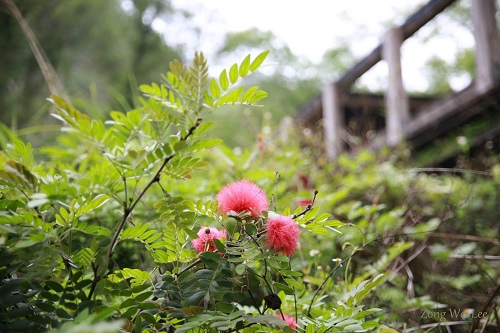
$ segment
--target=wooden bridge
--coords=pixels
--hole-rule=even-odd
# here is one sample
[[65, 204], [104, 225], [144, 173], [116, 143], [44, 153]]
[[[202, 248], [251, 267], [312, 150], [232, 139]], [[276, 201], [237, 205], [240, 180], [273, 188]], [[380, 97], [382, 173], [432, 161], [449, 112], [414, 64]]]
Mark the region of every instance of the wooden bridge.
[[[471, 0], [471, 17], [475, 42], [475, 75], [472, 83], [461, 91], [443, 96], [425, 97], [409, 97], [404, 88], [401, 65], [401, 44], [454, 2], [454, 0], [431, 0], [402, 24], [387, 31], [383, 41], [369, 54], [336, 81], [325, 85], [321, 94], [298, 112], [296, 119], [310, 126], [316, 124], [322, 119], [326, 149], [329, 158], [333, 160], [340, 154], [349, 148], [352, 137], [362, 138], [363, 144], [375, 149], [384, 145], [395, 146], [404, 141], [414, 150], [435, 143], [436, 138], [452, 132], [458, 127], [475, 119], [483, 119], [481, 133], [475, 133], [470, 146], [481, 144], [500, 135], [500, 51], [496, 20], [495, 0]], [[351, 88], [358, 79], [382, 59], [388, 65], [388, 87], [384, 95], [352, 92]], [[447, 156], [441, 156], [442, 161]]]

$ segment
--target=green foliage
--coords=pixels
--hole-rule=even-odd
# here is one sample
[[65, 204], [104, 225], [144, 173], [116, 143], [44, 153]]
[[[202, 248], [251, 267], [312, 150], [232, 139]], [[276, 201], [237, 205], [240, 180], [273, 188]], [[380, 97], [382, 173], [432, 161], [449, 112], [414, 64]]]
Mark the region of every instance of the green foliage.
[[[221, 140], [204, 138], [214, 125], [204, 121], [206, 115], [221, 106], [242, 103], [252, 105], [267, 95], [254, 86], [244, 92], [244, 87], [232, 88], [240, 79], [258, 69], [269, 52], [263, 52], [253, 60], [248, 55], [240, 65], [232, 65], [228, 76], [224, 70], [218, 80], [212, 79], [208, 90], [208, 66], [203, 54], [197, 52], [192, 66], [186, 66], [177, 61], [172, 62], [162, 84], [142, 85], [142, 106], [126, 113], [115, 111], [110, 113], [112, 119], [105, 122], [87, 116], [56, 95], [51, 97], [55, 112], [54, 116], [63, 122], [63, 134], [59, 140], [61, 147], [44, 147], [49, 162], [34, 162], [32, 146], [15, 139], [1, 156], [0, 174], [2, 201], [2, 250], [5, 255], [2, 272], [2, 330], [42, 330], [58, 327], [60, 322], [75, 318], [73, 326], [63, 325], [60, 329], [83, 331], [94, 329], [102, 332], [116, 329], [116, 325], [91, 324], [111, 316], [123, 318], [136, 329], [157, 324], [159, 306], [146, 302], [153, 294], [153, 281], [158, 278], [158, 268], [147, 271], [155, 265], [167, 265], [176, 275], [182, 265], [195, 259], [195, 253], [187, 247], [199, 209], [189, 213], [190, 201], [170, 194], [171, 183], [190, 179], [196, 171], [207, 167], [209, 163], [191, 155], [218, 145]], [[184, 273], [185, 283], [190, 283], [179, 296], [179, 301], [190, 303], [199, 295], [188, 290], [200, 290], [202, 280], [194, 280], [195, 275]], [[228, 285], [227, 281], [216, 282], [225, 266], [219, 266], [212, 274], [213, 286], [206, 291], [214, 292], [219, 285]], [[135, 256], [131, 253], [131, 244], [140, 244], [144, 249]], [[43, 255], [30, 256], [30, 252], [43, 249]], [[151, 213], [155, 216], [155, 225], [149, 224]], [[128, 264], [143, 262], [137, 269]], [[152, 201], [160, 193], [164, 198]], [[93, 312], [92, 316], [85, 316], [86, 311]], [[162, 277], [168, 282], [167, 274]]]
[[[173, 16], [173, 9], [169, 1], [146, 1], [136, 0], [128, 2], [128, 11], [123, 10], [121, 1], [78, 0], [67, 3], [48, 1], [37, 1], [15, 0], [15, 4], [31, 28], [56, 72], [49, 74], [59, 76], [67, 93], [71, 96], [72, 102], [78, 109], [82, 109], [99, 119], [105, 118], [108, 114], [102, 109], [125, 109], [134, 104], [138, 95], [135, 88], [137, 82], [148, 82], [157, 78], [158, 72], [167, 69], [168, 61], [180, 57], [181, 53], [171, 45], [166, 45], [161, 36], [152, 29], [151, 25], [154, 18]], [[9, 51], [0, 53], [0, 84], [7, 88], [0, 92], [1, 121], [16, 129], [29, 127], [37, 135], [33, 142], [38, 148], [40, 142], [48, 139], [48, 132], [57, 132], [58, 128], [50, 118], [46, 117], [50, 104], [45, 101], [49, 93], [41, 69], [34, 56], [22, 29], [4, 2], [1, 6], [0, 17], [3, 33], [0, 37], [0, 49]]]
[[[448, 307], [472, 307], [477, 298], [486, 303], [485, 295], [466, 295], [476, 290], [490, 289], [498, 274], [495, 263], [481, 258], [498, 255], [498, 229], [493, 222], [497, 220], [498, 179], [478, 180], [473, 177], [431, 176], [395, 166], [388, 158], [361, 151], [356, 157], [342, 155], [334, 166], [316, 149], [318, 138], [306, 130], [282, 126], [279, 138], [263, 130], [255, 149], [233, 150], [208, 134], [218, 125], [205, 119], [225, 107], [238, 114], [235, 105], [256, 106], [267, 94], [257, 86], [245, 88], [240, 81], [259, 69], [268, 55], [267, 51], [230, 66], [215, 77], [210, 77], [205, 56], [197, 52], [190, 66], [174, 60], [160, 82], [140, 86], [139, 106], [127, 112], [111, 111], [106, 122], [87, 115], [59, 97], [51, 96], [55, 117], [64, 123], [57, 145], [42, 147], [43, 156], [35, 156], [31, 143], [24, 143], [6, 130], [7, 143], [0, 156], [0, 331], [99, 332], [352, 332], [389, 332], [414, 323], [419, 310]], [[216, 194], [225, 184], [242, 179], [251, 180], [270, 196], [270, 209], [255, 217], [247, 212], [222, 212]], [[269, 245], [269, 221], [279, 215], [289, 217], [300, 230], [300, 248], [290, 257]], [[223, 228], [225, 234], [198, 248], [195, 241], [212, 232], [208, 227]], [[448, 294], [449, 290], [462, 296], [453, 304]], [[470, 218], [482, 222], [471, 225]]]

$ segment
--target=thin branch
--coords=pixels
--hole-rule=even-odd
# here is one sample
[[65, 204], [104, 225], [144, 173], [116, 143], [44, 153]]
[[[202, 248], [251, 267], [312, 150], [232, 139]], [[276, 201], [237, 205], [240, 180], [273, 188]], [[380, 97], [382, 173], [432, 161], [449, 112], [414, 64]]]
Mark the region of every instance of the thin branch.
[[[315, 299], [320, 291], [326, 283], [333, 275], [337, 270], [340, 267], [342, 267], [342, 263], [348, 259], [344, 259], [344, 260], [338, 262], [337, 266], [335, 266], [324, 280], [317, 290], [315, 292], [310, 302], [308, 310], [307, 315], [310, 316], [311, 309]], [[354, 253], [351, 255], [352, 256]]]
[[200, 263], [201, 263], [201, 259], [198, 258], [198, 259], [193, 262], [178, 273], [175, 275], [178, 277], [193, 267]]
[[498, 314], [498, 310], [496, 306], [494, 307], [493, 308], [493, 312], [495, 320], [497, 325], [497, 329], [500, 329], [500, 318]]
[[[107, 259], [110, 259], [116, 246], [119, 236], [128, 218], [136, 206], [140, 201], [149, 188], [155, 183], [159, 183], [162, 172], [166, 166], [166, 165], [178, 154], [174, 153], [167, 156], [158, 170], [153, 177], [143, 189], [132, 203], [129, 208], [125, 208], [124, 213], [119, 223], [112, 240], [107, 253]], [[202, 118], [197, 118], [196, 123], [192, 126], [191, 126], [186, 134], [180, 138], [180, 141], [186, 141], [194, 132], [198, 128], [202, 121]]]
[[421, 253], [427, 246], [427, 242], [429, 238], [427, 237], [419, 246], [413, 254], [401, 264], [398, 268], [393, 271], [388, 279], [389, 280], [390, 280], [403, 268], [407, 265]]
[[304, 210], [298, 214], [293, 215], [292, 218], [293, 219], [295, 219], [301, 216], [306, 214], [307, 212], [311, 210], [315, 202], [318, 192], [319, 191], [315, 190], [312, 202], [311, 204], [308, 204]]
[[251, 292], [250, 287], [249, 289], [247, 285], [246, 287], [246, 291], [247, 290], [255, 306], [255, 307], [261, 316], [265, 312], [261, 312], [260, 306], [259, 305], [255, 299], [252, 293]]
[[450, 234], [437, 232], [432, 232], [428, 234], [431, 237], [441, 238], [456, 239], [457, 239], [482, 242], [487, 243], [491, 243], [496, 245], [500, 245], [500, 240], [492, 238], [487, 237], [483, 237], [471, 235]]
[[91, 287], [88, 294], [87, 299], [90, 301], [96, 288], [97, 284], [100, 280], [100, 276], [98, 274], [98, 270], [99, 266], [94, 264], [92, 261], [91, 266], [93, 271], [94, 277], [92, 281]]
[[432, 172], [453, 173], [462, 173], [466, 174], [467, 173], [484, 176], [491, 177], [492, 175], [490, 172], [474, 170], [470, 170], [457, 168], [411, 168], [413, 169], [408, 169], [405, 171], [412, 172]]
[[[489, 309], [498, 293], [500, 292], [500, 284], [498, 284], [495, 290], [491, 295], [486, 303], [483, 307], [481, 311], [482, 313], [486, 313], [488, 309]], [[479, 315], [478, 318], [475, 318], [469, 332], [472, 333], [474, 333], [476, 330], [479, 324], [480, 320]]]
[[[294, 299], [294, 303], [295, 319], [297, 323], [298, 321], [298, 316], [297, 301], [297, 297], [295, 292], [295, 288], [293, 286], [292, 288], [294, 291], [293, 295]], [[289, 265], [289, 270], [292, 271], [291, 263], [289, 259], [288, 263]]]
[[128, 209], [125, 207], [124, 213], [119, 223], [112, 240], [107, 254], [107, 258], [110, 259], [117, 243], [118, 238], [128, 218], [135, 207], [142, 198], [149, 188], [155, 183], [159, 181], [161, 173], [170, 160], [175, 157], [175, 153], [166, 157], [162, 164], [154, 176], [144, 188], [141, 192], [133, 202]]
[[455, 259], [459, 259], [478, 260], [500, 260], [500, 256], [486, 255], [450, 255], [449, 258]]
[[271, 293], [273, 293], [273, 289], [269, 282], [267, 281], [266, 277], [259, 274], [247, 266], [246, 267], [246, 271], [251, 273], [255, 275], [256, 276], [260, 277], [265, 282]]
[[420, 330], [428, 328], [432, 328], [430, 329], [437, 327], [457, 325], [464, 325], [470, 323], [467, 321], [451, 321], [449, 322], [442, 322], [427, 324], [411, 328], [403, 330], [405, 331], [403, 332], [408, 332]]
[[26, 38], [34, 56], [38, 64], [49, 90], [52, 95], [58, 95], [68, 102], [69, 102], [69, 98], [65, 91], [62, 83], [50, 61], [40, 44], [33, 31], [15, 4], [13, 0], [2, 0], [8, 10], [17, 21], [23, 33]]

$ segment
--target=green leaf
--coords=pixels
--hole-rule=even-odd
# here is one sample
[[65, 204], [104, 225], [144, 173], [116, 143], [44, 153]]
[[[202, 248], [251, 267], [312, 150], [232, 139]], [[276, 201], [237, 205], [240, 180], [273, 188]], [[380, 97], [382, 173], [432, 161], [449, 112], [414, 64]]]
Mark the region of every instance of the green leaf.
[[212, 252], [201, 252], [199, 256], [201, 261], [205, 264], [208, 265], [214, 262], [219, 262], [221, 258], [221, 257], [218, 253]]
[[121, 236], [123, 239], [128, 238], [138, 238], [147, 230], [148, 226], [147, 224], [138, 224], [134, 226], [127, 228], [123, 230]]
[[229, 258], [228, 261], [231, 262], [236, 263], [240, 263], [244, 261], [245, 259], [241, 257], [232, 257], [234, 258]]
[[[225, 313], [229, 313], [234, 310], [234, 305], [230, 303], [224, 302], [217, 302], [216, 305], [217, 310]], [[233, 323], [238, 321], [242, 321], [244, 319], [240, 317], [241, 320], [236, 319]], [[227, 322], [226, 323], [227, 325]]]
[[27, 206], [30, 208], [39, 207], [46, 203], [50, 202], [49, 201], [46, 194], [44, 193], [36, 193], [31, 196], [31, 200], [28, 202]]
[[250, 99], [251, 98], [252, 98], [255, 93], [258, 89], [260, 87], [256, 86], [254, 86], [246, 90], [245, 92], [241, 98], [240, 102], [243, 103], [248, 103]]
[[136, 301], [137, 302], [142, 302], [148, 299], [152, 296], [152, 291], [146, 291], [134, 297], [134, 298]]
[[77, 210], [75, 214], [76, 216], [80, 216], [83, 214], [87, 213], [96, 209], [100, 207], [106, 203], [110, 198], [108, 195], [102, 194], [98, 194], [98, 195], [88, 202], [84, 204]]
[[294, 289], [286, 285], [281, 283], [275, 282], [274, 285], [276, 287], [280, 290], [282, 290], [285, 294], [289, 295], [293, 295], [294, 293]]
[[72, 317], [68, 312], [61, 308], [57, 308], [59, 309], [56, 309], [56, 313], [59, 318], [68, 319], [72, 319]]
[[150, 285], [145, 283], [145, 284], [135, 286], [131, 288], [131, 291], [134, 293], [139, 293], [150, 288]]
[[481, 276], [479, 274], [475, 274], [471, 276], [467, 276], [463, 275], [453, 278], [450, 282], [450, 286], [458, 290], [463, 290], [463, 289], [480, 281], [481, 280]]
[[452, 254], [455, 255], [461, 256], [462, 255], [467, 255], [473, 252], [477, 246], [477, 243], [476, 243], [470, 242], [472, 243], [466, 243], [462, 244], [456, 248], [454, 249]]
[[308, 325], [307, 325], [306, 329], [306, 333], [316, 333], [316, 328], [314, 324], [310, 324]]
[[248, 73], [250, 69], [250, 55], [247, 55], [243, 61], [240, 65], [239, 72], [240, 77], [245, 77]]
[[15, 247], [18, 248], [24, 248], [29, 247], [36, 244], [43, 242], [45, 239], [45, 234], [35, 233], [36, 234], [31, 234], [28, 239], [24, 239], [21, 241], [15, 244]]
[[120, 304], [119, 307], [121, 309], [127, 308], [136, 304], [135, 300], [131, 298], [130, 298], [128, 299], [127, 299]]
[[55, 310], [55, 308], [51, 303], [47, 302], [38, 302], [37, 304], [36, 302], [36, 307], [43, 311], [48, 312], [54, 312]]
[[385, 326], [381, 326], [377, 331], [377, 333], [397, 333], [400, 332], [395, 329]]
[[381, 325], [375, 321], [367, 321], [366, 323], [362, 323], [361, 325], [365, 330], [371, 328], [379, 327]]
[[427, 233], [431, 232], [437, 229], [441, 222], [442, 221], [438, 218], [436, 217], [431, 219], [425, 223], [420, 223], [414, 227], [408, 227], [404, 229], [406, 234], [407, 233], [411, 235], [409, 236], [419, 239], [424, 239], [427, 235]]
[[435, 244], [429, 245], [429, 250], [432, 256], [438, 260], [442, 262], [446, 262], [451, 254], [452, 252], [447, 246], [440, 244]]
[[274, 261], [275, 260], [279, 262], [282, 262], [287, 263], [291, 260], [290, 259], [288, 256], [282, 255], [278, 255], [274, 257]]
[[[215, 79], [212, 79], [210, 82], [210, 91], [213, 97], [218, 98], [220, 97], [221, 92], [219, 87]], [[212, 103], [208, 103], [206, 104], [210, 104]]]
[[152, 301], [144, 301], [146, 302], [142, 302], [138, 303], [138, 305], [139, 309], [144, 310], [148, 310], [157, 309], [161, 306], [160, 305]]
[[216, 245], [217, 250], [222, 253], [225, 253], [226, 251], [225, 245], [218, 239], [215, 239], [213, 240], [215, 245]]
[[262, 99], [268, 96], [268, 94], [264, 91], [257, 91], [249, 100], [248, 102], [249, 104], [253, 104]]
[[245, 271], [246, 269], [246, 265], [244, 264], [239, 264], [235, 267], [235, 271], [238, 275], [242, 275]]
[[138, 310], [137, 306], [133, 306], [129, 308], [123, 313], [122, 313], [121, 317], [126, 318], [131, 318]]
[[97, 314], [94, 316], [92, 321], [95, 323], [103, 320], [109, 317], [118, 311], [115, 307], [105, 306], [101, 306], [103, 307], [97, 307], [93, 309], [92, 308], [92, 313], [93, 313]]
[[229, 83], [226, 70], [225, 68], [221, 73], [219, 77], [219, 83], [222, 90], [227, 90], [229, 86]]
[[205, 91], [203, 95], [203, 99], [206, 104], [211, 107], [212, 105], [213, 107], [214, 102], [213, 98], [209, 95], [207, 91]]
[[229, 74], [229, 77], [231, 84], [237, 83], [235, 82], [237, 81], [239, 76], [238, 70], [238, 66], [236, 63], [231, 66]]
[[363, 329], [364, 328], [360, 325], [358, 324], [351, 324], [353, 325], [349, 325], [343, 328], [345, 329], [342, 330], [347, 331], [362, 331]]
[[141, 312], [141, 317], [145, 319], [144, 320], [150, 323], [151, 324], [155, 324], [156, 322], [155, 318], [152, 314], [145, 312]]
[[24, 164], [11, 160], [10, 160], [6, 162], [5, 161], [4, 166], [5, 170], [0, 170], [0, 178], [11, 184], [22, 187], [27, 189], [34, 190], [37, 184], [37, 179], [29, 170]]
[[76, 290], [81, 290], [92, 283], [92, 280], [88, 279], [84, 279], [84, 280], [80, 281], [74, 285]]
[[250, 69], [252, 72], [258, 69], [263, 62], [266, 58], [269, 53], [269, 50], [268, 50], [259, 54], [250, 65]]
[[49, 287], [51, 289], [57, 292], [62, 292], [64, 289], [64, 287], [58, 283], [54, 281], [47, 280], [46, 282], [45, 280], [45, 285]]
[[212, 121], [205, 121], [197, 128], [196, 133], [199, 135], [203, 134], [208, 133], [215, 128], [215, 123]]
[[175, 143], [173, 147], [175, 151], [179, 151], [184, 149], [186, 146], [186, 141], [179, 141]]
[[241, 86], [240, 87], [223, 96], [222, 97], [218, 102], [216, 105], [220, 106], [226, 104], [228, 104], [233, 105], [239, 101], [241, 93], [245, 87]]

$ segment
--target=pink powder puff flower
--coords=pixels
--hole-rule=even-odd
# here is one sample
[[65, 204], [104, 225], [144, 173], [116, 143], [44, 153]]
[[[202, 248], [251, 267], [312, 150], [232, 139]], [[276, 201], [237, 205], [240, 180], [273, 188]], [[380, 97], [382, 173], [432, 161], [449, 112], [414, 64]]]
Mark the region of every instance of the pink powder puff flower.
[[205, 227], [201, 227], [198, 233], [199, 238], [194, 239], [191, 243], [193, 247], [197, 253], [206, 252], [213, 252], [217, 250], [216, 246], [214, 242], [214, 238], [219, 240], [222, 238], [226, 238], [227, 234], [225, 229], [221, 230], [214, 228]]
[[228, 184], [220, 190], [216, 197], [218, 204], [219, 211], [223, 214], [233, 211], [237, 213], [249, 212], [253, 218], [259, 218], [261, 211], [265, 211], [269, 209], [269, 205], [267, 197], [263, 190], [252, 182], [247, 180], [241, 180]]
[[288, 325], [290, 328], [295, 329], [296, 329], [296, 322], [295, 317], [283, 314], [284, 315], [278, 314], [276, 314], [276, 318], [277, 317], [284, 320]]
[[300, 235], [300, 230], [296, 222], [289, 216], [284, 216], [280, 215], [279, 217], [270, 219], [266, 225], [266, 245], [271, 248], [273, 248], [275, 252], [283, 251], [287, 256], [291, 257], [297, 248]]

